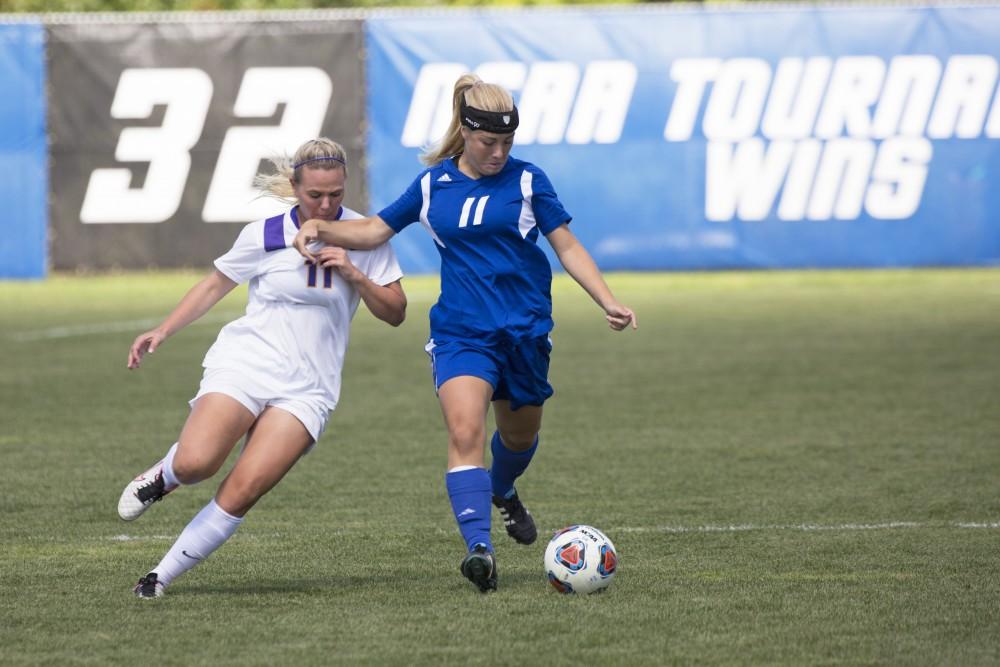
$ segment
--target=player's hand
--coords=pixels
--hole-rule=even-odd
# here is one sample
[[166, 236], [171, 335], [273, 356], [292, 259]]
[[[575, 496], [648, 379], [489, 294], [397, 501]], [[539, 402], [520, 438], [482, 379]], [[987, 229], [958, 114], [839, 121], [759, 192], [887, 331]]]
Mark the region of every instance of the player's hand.
[[316, 260], [319, 265], [325, 268], [334, 268], [348, 283], [353, 283], [360, 279], [364, 275], [352, 264], [347, 250], [336, 246], [324, 246], [316, 255]]
[[128, 358], [127, 367], [130, 369], [137, 369], [143, 357], [146, 353], [153, 353], [166, 337], [160, 330], [152, 330], [139, 335], [135, 340], [130, 348]]
[[611, 328], [616, 331], [620, 331], [624, 329], [631, 323], [633, 331], [638, 328], [637, 319], [635, 314], [632, 310], [621, 304], [616, 303], [606, 308], [606, 318]]
[[316, 263], [316, 256], [309, 250], [307, 245], [319, 239], [318, 221], [310, 219], [302, 223], [298, 232], [293, 241], [293, 247], [310, 263]]

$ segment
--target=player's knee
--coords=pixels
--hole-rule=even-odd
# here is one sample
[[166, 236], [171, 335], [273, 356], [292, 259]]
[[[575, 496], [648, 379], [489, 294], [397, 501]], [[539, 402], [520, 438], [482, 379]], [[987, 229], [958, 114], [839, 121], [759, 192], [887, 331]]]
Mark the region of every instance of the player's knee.
[[536, 441], [538, 434], [538, 430], [528, 429], [500, 429], [500, 436], [503, 443], [506, 448], [516, 452], [524, 451], [530, 449]]
[[175, 457], [173, 463], [173, 471], [176, 478], [183, 484], [193, 484], [204, 480], [214, 475], [221, 466], [222, 461], [216, 461], [211, 458], [192, 453], [186, 453], [180, 450]]
[[471, 424], [462, 424], [452, 426], [449, 430], [449, 444], [455, 451], [465, 454], [472, 453], [483, 448], [483, 444], [485, 439], [485, 431], [483, 425]]

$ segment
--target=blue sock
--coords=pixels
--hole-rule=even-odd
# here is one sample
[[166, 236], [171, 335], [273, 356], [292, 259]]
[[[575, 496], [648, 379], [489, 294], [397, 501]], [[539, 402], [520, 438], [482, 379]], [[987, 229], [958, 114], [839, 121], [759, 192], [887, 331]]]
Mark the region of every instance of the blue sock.
[[498, 431], [495, 431], [491, 440], [492, 461], [490, 476], [493, 495], [506, 498], [512, 496], [514, 492], [514, 482], [527, 468], [538, 447], [539, 440], [537, 436], [531, 448], [521, 452], [515, 452], [508, 449], [502, 442]]
[[448, 493], [459, 528], [469, 551], [478, 543], [485, 544], [490, 552], [494, 551], [490, 537], [491, 519], [491, 491], [489, 474], [485, 469], [476, 467], [447, 472], [445, 480]]

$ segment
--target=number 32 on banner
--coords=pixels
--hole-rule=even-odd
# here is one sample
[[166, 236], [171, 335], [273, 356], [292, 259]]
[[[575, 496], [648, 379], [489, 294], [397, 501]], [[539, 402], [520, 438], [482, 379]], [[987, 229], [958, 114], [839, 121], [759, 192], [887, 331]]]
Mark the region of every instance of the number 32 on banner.
[[[116, 161], [149, 163], [143, 187], [132, 188], [133, 171], [127, 168], [99, 168], [92, 172], [80, 214], [81, 223], [158, 223], [167, 220], [178, 210], [191, 168], [190, 152], [201, 136], [213, 94], [212, 81], [204, 71], [194, 68], [133, 68], [122, 72], [111, 108], [113, 119], [148, 119], [157, 104], [167, 107], [160, 127], [129, 127], [122, 130], [115, 153]], [[223, 141], [204, 206], [203, 217], [206, 222], [236, 222], [253, 220], [267, 203], [257, 200], [251, 183], [261, 160], [272, 151], [293, 151], [302, 142], [319, 134], [331, 97], [332, 85], [326, 72], [312, 67], [280, 68], [259, 67], [246, 70], [232, 113], [237, 118], [271, 117], [282, 103], [285, 107], [279, 126], [243, 126], [229, 128]]]

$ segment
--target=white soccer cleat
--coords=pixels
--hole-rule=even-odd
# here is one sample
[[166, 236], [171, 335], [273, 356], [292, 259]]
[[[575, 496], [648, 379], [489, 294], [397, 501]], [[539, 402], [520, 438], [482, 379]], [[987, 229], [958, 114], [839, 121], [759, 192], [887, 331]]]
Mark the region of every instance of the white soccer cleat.
[[138, 476], [126, 486], [120, 497], [118, 505], [118, 513], [122, 520], [129, 521], [135, 520], [144, 513], [149, 506], [158, 501], [175, 489], [176, 485], [168, 487], [164, 481], [162, 471], [164, 461], [160, 460], [152, 467]]

